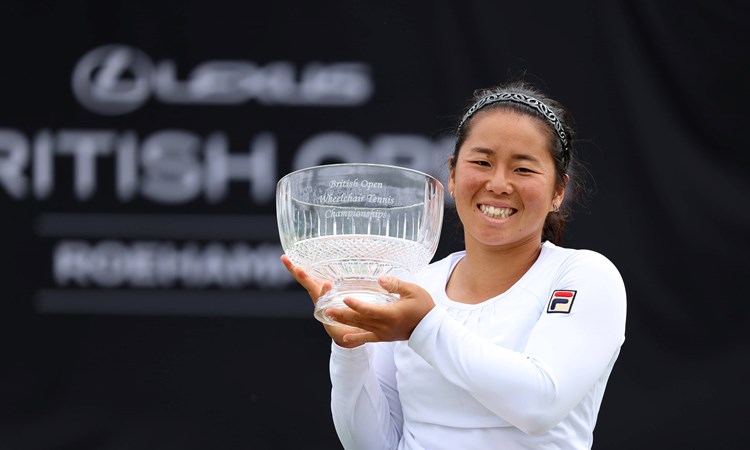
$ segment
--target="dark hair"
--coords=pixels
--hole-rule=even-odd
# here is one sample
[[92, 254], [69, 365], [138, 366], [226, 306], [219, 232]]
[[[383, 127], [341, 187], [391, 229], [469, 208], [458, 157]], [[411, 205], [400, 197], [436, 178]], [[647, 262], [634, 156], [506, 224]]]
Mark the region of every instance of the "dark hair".
[[[476, 115], [486, 110], [506, 110], [534, 118], [545, 124], [549, 140], [549, 151], [555, 162], [557, 187], [565, 186], [565, 198], [558, 211], [548, 213], [543, 227], [542, 240], [548, 240], [559, 245], [563, 238], [566, 220], [570, 219], [572, 211], [572, 203], [582, 189], [583, 180], [578, 175], [583, 173], [581, 164], [576, 157], [573, 144], [575, 136], [572, 117], [560, 103], [552, 99], [535, 87], [524, 81], [513, 81], [490, 88], [475, 91], [472, 103], [465, 109], [469, 117], [464, 117], [457, 129], [451, 168], [455, 167], [459, 151], [470, 131]], [[522, 97], [530, 97], [544, 105], [533, 107], [523, 102], [512, 101], [486, 101], [487, 97], [506, 94], [518, 94]], [[559, 131], [554, 128], [549, 116], [542, 113], [543, 109], [550, 111], [562, 127], [567, 143], [561, 139]], [[480, 104], [479, 109], [474, 105]]]

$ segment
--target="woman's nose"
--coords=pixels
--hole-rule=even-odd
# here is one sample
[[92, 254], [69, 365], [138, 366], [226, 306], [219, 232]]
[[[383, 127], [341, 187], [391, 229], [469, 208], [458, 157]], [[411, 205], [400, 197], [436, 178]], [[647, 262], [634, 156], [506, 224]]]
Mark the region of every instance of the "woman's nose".
[[504, 170], [498, 169], [493, 172], [489, 178], [486, 183], [486, 188], [487, 190], [497, 194], [510, 193], [512, 192], [513, 188], [512, 184], [508, 175]]

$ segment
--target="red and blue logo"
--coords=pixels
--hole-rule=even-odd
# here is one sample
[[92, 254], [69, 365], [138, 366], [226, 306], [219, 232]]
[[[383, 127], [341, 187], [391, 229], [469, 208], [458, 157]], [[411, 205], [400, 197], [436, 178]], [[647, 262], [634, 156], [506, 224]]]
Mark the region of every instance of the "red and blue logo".
[[553, 292], [547, 308], [547, 313], [570, 313], [577, 291], [571, 290], [557, 290]]

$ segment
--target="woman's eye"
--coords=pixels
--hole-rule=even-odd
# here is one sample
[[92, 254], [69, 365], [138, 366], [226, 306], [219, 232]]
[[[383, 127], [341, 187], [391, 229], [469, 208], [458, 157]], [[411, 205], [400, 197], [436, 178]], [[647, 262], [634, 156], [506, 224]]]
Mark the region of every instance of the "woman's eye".
[[476, 160], [478, 161], [474, 161], [474, 164], [476, 164], [480, 166], [488, 166], [490, 165], [488, 161], [480, 160]]
[[515, 169], [517, 172], [526, 173], [533, 173], [534, 171], [528, 168], [524, 167], [520, 167]]

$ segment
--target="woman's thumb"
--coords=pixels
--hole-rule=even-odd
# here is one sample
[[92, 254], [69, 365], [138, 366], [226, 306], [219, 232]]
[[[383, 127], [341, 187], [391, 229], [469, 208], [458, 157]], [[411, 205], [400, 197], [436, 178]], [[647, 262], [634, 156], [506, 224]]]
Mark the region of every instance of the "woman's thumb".
[[389, 276], [383, 276], [378, 279], [379, 285], [386, 290], [391, 293], [395, 293], [400, 294], [402, 297], [412, 291], [409, 288], [409, 283], [403, 281], [395, 277]]

